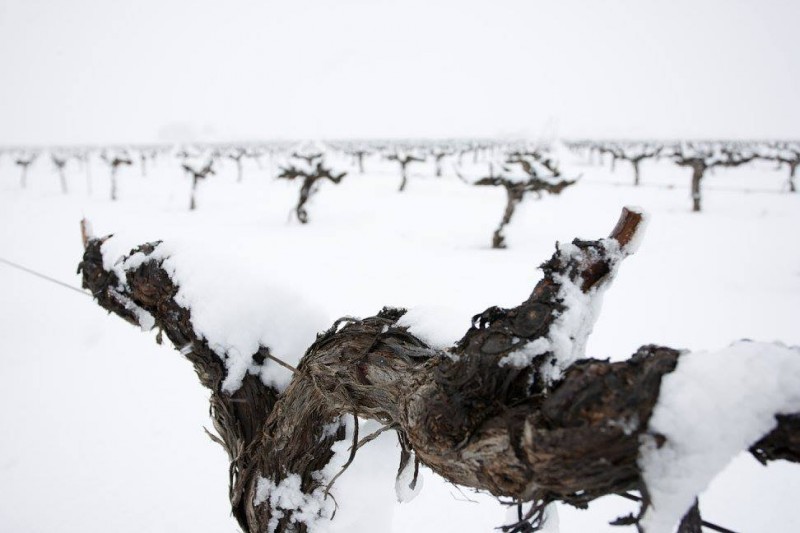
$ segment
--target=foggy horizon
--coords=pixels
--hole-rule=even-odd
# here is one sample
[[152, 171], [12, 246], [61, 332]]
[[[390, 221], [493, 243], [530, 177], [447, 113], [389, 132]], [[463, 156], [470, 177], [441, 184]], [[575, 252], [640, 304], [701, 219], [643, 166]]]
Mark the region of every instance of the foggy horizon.
[[6, 0], [0, 6], [0, 61], [5, 77], [0, 89], [0, 139], [1, 145], [74, 145], [257, 141], [282, 139], [511, 138], [793, 139], [800, 137], [800, 107], [795, 104], [800, 68], [793, 37], [800, 4], [784, 0], [767, 1], [635, 2], [630, 0], [543, 2], [405, 2], [348, 0], [331, 5], [315, 0], [286, 3], [239, 0], [226, 3], [146, 0], [132, 5], [89, 0], [71, 2]]

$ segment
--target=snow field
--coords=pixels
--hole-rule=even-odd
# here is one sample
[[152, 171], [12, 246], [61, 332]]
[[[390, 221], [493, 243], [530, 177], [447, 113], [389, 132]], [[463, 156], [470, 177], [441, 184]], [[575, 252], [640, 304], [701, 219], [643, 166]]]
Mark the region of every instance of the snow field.
[[[427, 335], [440, 346], [458, 338], [468, 327], [470, 317], [491, 305], [513, 306], [526, 297], [540, 276], [535, 267], [553, 253], [555, 241], [607, 236], [624, 205], [641, 205], [652, 217], [640, 250], [622, 265], [585, 348], [588, 356], [624, 359], [646, 342], [712, 352], [743, 338], [800, 345], [800, 242], [793, 234], [800, 221], [800, 195], [779, 194], [787, 172], [764, 162], [718, 171], [704, 179], [704, 213], [690, 213], [689, 172], [665, 160], [642, 163], [642, 186], [634, 189], [631, 166], [620, 160], [615, 173], [563, 154], [565, 170], [584, 177], [559, 196], [523, 201], [506, 231], [509, 250], [490, 250], [491, 234], [502, 215], [506, 193], [498, 187], [470, 187], [457, 179], [446, 162], [442, 179], [433, 177], [433, 163], [411, 164], [408, 188], [400, 195], [398, 164], [367, 157], [362, 177], [346, 157], [332, 157], [332, 168], [350, 171], [339, 186], [324, 181], [308, 206], [310, 224], [302, 226], [290, 217], [300, 184], [272, 179], [277, 167], [264, 157], [263, 169], [245, 159], [243, 184], [236, 184], [236, 163], [227, 160], [199, 187], [197, 212], [188, 212], [190, 181], [174, 159], [162, 158], [142, 178], [137, 165], [119, 168], [119, 201], [109, 201], [109, 169], [96, 158], [92, 164], [93, 194], [87, 194], [85, 174], [73, 160], [66, 167], [70, 193], [62, 195], [57, 175], [45, 157], [30, 167], [27, 190], [19, 189], [19, 170], [8, 157], [0, 159], [0, 256], [77, 285], [75, 270], [81, 254], [78, 220], [87, 216], [98, 235], [113, 233], [118, 251], [159, 238], [177, 252], [173, 267], [188, 272], [202, 260], [208, 267], [193, 273], [185, 294], [202, 326], [226, 352], [245, 351], [256, 342], [282, 343], [287, 357], [301, 357], [302, 341], [342, 315], [370, 316], [386, 304], [413, 308], [407, 319], [430, 325], [430, 317], [446, 316], [447, 328], [432, 328]], [[202, 434], [207, 425], [207, 396], [188, 365], [173, 349], [104, 312], [89, 299], [0, 264], [0, 373], [7, 381], [0, 391], [0, 423], [6, 432], [0, 448], [0, 529], [10, 531], [237, 531], [227, 506], [227, 462], [223, 452]], [[335, 487], [339, 507], [332, 531], [489, 531], [503, 522], [507, 510], [488, 497], [452, 487], [427, 470], [421, 494], [409, 503], [397, 504], [393, 486], [400, 454], [394, 435], [384, 434], [363, 449]], [[774, 464], [764, 468], [743, 454], [715, 479], [700, 500], [704, 518], [735, 530], [785, 532], [800, 530], [800, 514], [792, 503], [800, 491], [800, 473], [795, 465]], [[585, 512], [558, 506], [561, 532], [624, 531], [604, 524], [636, 507], [621, 499], [603, 498]], [[286, 307], [308, 310], [297, 319], [279, 313], [267, 301], [275, 292], [266, 286], [280, 287]]]

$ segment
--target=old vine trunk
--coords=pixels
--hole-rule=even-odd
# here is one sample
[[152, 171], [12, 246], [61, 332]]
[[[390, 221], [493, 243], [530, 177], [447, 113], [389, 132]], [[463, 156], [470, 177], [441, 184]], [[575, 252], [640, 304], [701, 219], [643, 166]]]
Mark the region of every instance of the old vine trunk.
[[[100, 306], [137, 325], [145, 312], [195, 368], [202, 384], [211, 391], [211, 412], [218, 439], [230, 457], [230, 497], [233, 513], [245, 532], [304, 531], [317, 519], [332, 512], [327, 489], [334, 479], [321, 473], [332, 457], [331, 445], [345, 437], [347, 417], [378, 420], [399, 434], [405, 461], [419, 461], [450, 481], [518, 501], [561, 501], [581, 506], [598, 497], [633, 490], [646, 494], [637, 460], [642, 436], [658, 398], [661, 379], [674, 369], [683, 352], [660, 346], [645, 345], [624, 363], [583, 358], [582, 349], [591, 328], [565, 332], [571, 343], [569, 354], [541, 344], [564, 332], [560, 318], [573, 311], [564, 297], [565, 291], [578, 290], [590, 300], [597, 298], [616, 273], [620, 261], [632, 252], [642, 225], [641, 213], [626, 210], [609, 238], [562, 245], [542, 267], [544, 275], [526, 300], [512, 309], [493, 307], [475, 316], [463, 338], [450, 351], [435, 350], [397, 323], [405, 310], [386, 308], [368, 319], [340, 319], [307, 349], [286, 390], [276, 390], [250, 374], [233, 394], [222, 389], [226, 366], [192, 326], [191, 311], [176, 303], [177, 284], [163, 268], [158, 242], [137, 247], [111, 271], [104, 267], [102, 244], [108, 239], [85, 235], [85, 253], [80, 266], [84, 287], [90, 290]], [[788, 415], [751, 450], [762, 461], [777, 459], [800, 460], [800, 415]], [[274, 494], [276, 488], [297, 482], [308, 506], [288, 509]], [[255, 365], [273, 357], [266, 345], [252, 355]]]

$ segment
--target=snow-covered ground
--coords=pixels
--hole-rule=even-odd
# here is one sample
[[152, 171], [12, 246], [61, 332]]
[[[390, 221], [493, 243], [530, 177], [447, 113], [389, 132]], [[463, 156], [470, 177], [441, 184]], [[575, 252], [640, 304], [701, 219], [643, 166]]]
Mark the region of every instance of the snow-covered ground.
[[[433, 163], [411, 164], [408, 188], [399, 194], [399, 165], [373, 158], [365, 160], [367, 174], [359, 176], [346, 159], [332, 159], [333, 168], [352, 171], [339, 186], [325, 181], [308, 206], [310, 224], [302, 225], [291, 215], [300, 183], [273, 179], [276, 167], [265, 159], [263, 169], [246, 160], [243, 183], [236, 184], [236, 164], [224, 160], [217, 175], [200, 184], [197, 212], [188, 212], [190, 181], [173, 158], [163, 156], [144, 178], [137, 166], [120, 168], [119, 201], [109, 201], [109, 171], [98, 158], [92, 163], [93, 192], [88, 195], [85, 171], [73, 159], [66, 168], [70, 192], [64, 196], [50, 161], [43, 156], [30, 169], [27, 190], [19, 189], [19, 170], [8, 157], [0, 158], [0, 256], [78, 286], [75, 270], [81, 256], [79, 219], [89, 218], [97, 234], [115, 233], [121, 242], [132, 245], [156, 239], [178, 242], [198, 261], [208, 261], [235, 295], [248, 280], [263, 280], [299, 294], [324, 323], [344, 315], [370, 316], [385, 305], [420, 307], [419, 317], [442, 312], [455, 340], [468, 327], [469, 317], [491, 305], [512, 306], [525, 298], [540, 276], [535, 267], [552, 254], [554, 241], [606, 236], [624, 204], [642, 205], [652, 219], [642, 246], [623, 266], [609, 293], [586, 350], [589, 356], [623, 359], [647, 342], [695, 350], [716, 350], [744, 338], [800, 345], [800, 195], [782, 193], [787, 171], [765, 162], [717, 171], [704, 180], [704, 213], [690, 213], [689, 172], [665, 160], [642, 163], [642, 186], [634, 189], [631, 166], [620, 160], [616, 172], [565, 155], [565, 173], [584, 177], [560, 196], [522, 202], [506, 232], [509, 250], [490, 250], [491, 236], [506, 204], [503, 188], [466, 186], [446, 163], [444, 178], [433, 178]], [[202, 431], [208, 420], [207, 394], [177, 352], [98, 308], [89, 298], [0, 264], [0, 419], [0, 532], [203, 532], [238, 531], [227, 507], [227, 457]], [[393, 485], [400, 453], [394, 436], [386, 433], [359, 452], [354, 464], [335, 486], [339, 510], [331, 529], [342, 532], [490, 531], [503, 522], [507, 510], [491, 498], [449, 485], [427, 470], [421, 494], [410, 503], [397, 504]], [[794, 532], [800, 530], [800, 467], [783, 463], [764, 468], [743, 454], [715, 479], [700, 500], [704, 518], [739, 532]], [[559, 506], [561, 532], [634, 531], [605, 525], [636, 507], [620, 498], [604, 498], [585, 512]], [[246, 317], [250, 308], [230, 310]]]

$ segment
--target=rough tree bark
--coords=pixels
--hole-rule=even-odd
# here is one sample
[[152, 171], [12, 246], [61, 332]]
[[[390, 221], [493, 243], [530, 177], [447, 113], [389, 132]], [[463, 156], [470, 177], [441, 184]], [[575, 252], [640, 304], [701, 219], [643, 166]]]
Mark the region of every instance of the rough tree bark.
[[[582, 507], [601, 496], [638, 489], [647, 498], [637, 460], [642, 436], [647, 434], [648, 420], [659, 397], [660, 379], [674, 369], [683, 352], [653, 345], [643, 346], [628, 361], [612, 363], [593, 359], [561, 360], [550, 350], [536, 355], [526, 364], [505, 364], [509, 357], [553, 333], [570, 304], [559, 295], [567, 284], [594, 298], [610, 282], [621, 260], [633, 250], [642, 221], [641, 214], [626, 210], [609, 238], [596, 241], [572, 241], [541, 266], [545, 274], [525, 301], [511, 309], [492, 307], [474, 317], [472, 325], [452, 350], [434, 350], [397, 323], [405, 310], [388, 308], [367, 319], [340, 319], [308, 348], [285, 391], [278, 391], [250, 374], [232, 395], [222, 390], [226, 366], [192, 325], [190, 309], [182, 308], [175, 298], [178, 288], [164, 268], [158, 242], [137, 247], [112, 270], [104, 269], [102, 245], [110, 237], [96, 238], [84, 234], [85, 252], [80, 267], [84, 283], [101, 307], [139, 326], [145, 314], [194, 366], [202, 384], [211, 390], [211, 412], [218, 439], [230, 457], [230, 500], [234, 515], [245, 532], [307, 531], [310, 509], [294, 508], [270, 496], [272, 490], [294, 479], [304, 496], [325, 502], [331, 478], [318, 475], [332, 457], [331, 445], [345, 436], [342, 418], [351, 416], [377, 420], [398, 433], [405, 462], [420, 461], [451, 482], [522, 502], [538, 502], [513, 531], [528, 531], [540, 521], [543, 505], [558, 500]], [[800, 462], [800, 414], [778, 417], [778, 426], [750, 450], [761, 460], [787, 459]], [[251, 356], [256, 364], [273, 357], [265, 346]], [[589, 332], [572, 331], [574, 345], [582, 347]], [[311, 514], [331, 511], [318, 506]]]

